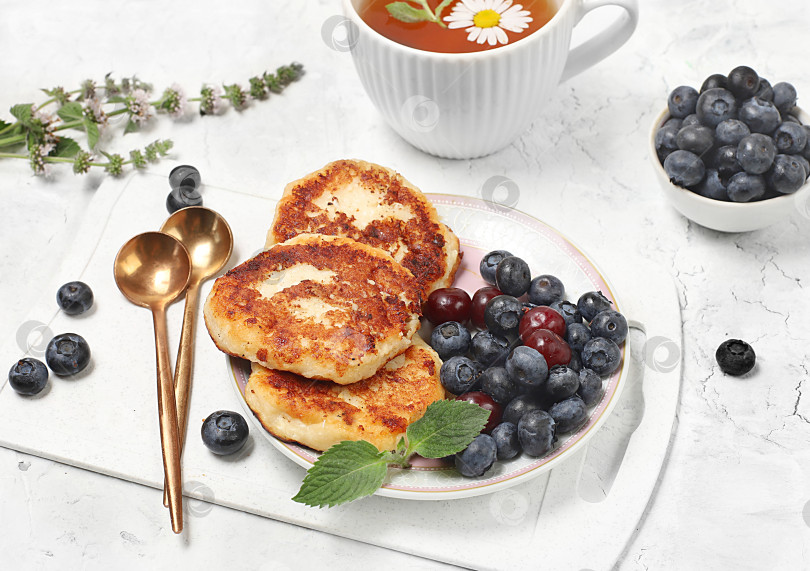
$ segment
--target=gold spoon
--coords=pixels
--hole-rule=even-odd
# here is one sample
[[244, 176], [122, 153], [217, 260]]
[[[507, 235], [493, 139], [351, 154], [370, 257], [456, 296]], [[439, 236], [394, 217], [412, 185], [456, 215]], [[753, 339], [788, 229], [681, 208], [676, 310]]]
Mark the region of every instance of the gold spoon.
[[[231, 256], [233, 247], [233, 237], [230, 227], [222, 216], [210, 209], [198, 205], [181, 209], [172, 214], [163, 225], [160, 231], [174, 237], [183, 243], [190, 255], [192, 271], [185, 296], [185, 308], [174, 378], [180, 449], [182, 450], [185, 438], [193, 362], [194, 332], [199, 289], [202, 282], [212, 277], [223, 268]], [[168, 505], [168, 490], [164, 484], [164, 505]]]
[[118, 252], [114, 265], [114, 273], [116, 284], [123, 294], [134, 304], [148, 308], [152, 311], [155, 335], [158, 389], [158, 409], [165, 480], [168, 484], [169, 506], [173, 531], [179, 534], [183, 527], [182, 498], [182, 487], [176, 406], [172, 380], [166, 330], [166, 307], [186, 289], [191, 275], [191, 262], [187, 251], [181, 242], [173, 237], [159, 232], [147, 232], [131, 238]]

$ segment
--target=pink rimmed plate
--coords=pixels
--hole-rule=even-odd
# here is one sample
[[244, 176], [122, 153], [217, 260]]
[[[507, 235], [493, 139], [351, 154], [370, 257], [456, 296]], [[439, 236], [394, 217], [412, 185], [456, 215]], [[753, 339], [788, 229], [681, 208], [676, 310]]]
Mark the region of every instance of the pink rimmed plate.
[[[533, 275], [554, 274], [565, 283], [567, 298], [575, 302], [586, 291], [601, 290], [614, 304], [615, 309], [621, 311], [621, 303], [606, 277], [583, 252], [563, 235], [539, 220], [516, 210], [496, 203], [458, 196], [431, 194], [430, 198], [443, 220], [459, 236], [464, 254], [463, 262], [457, 274], [455, 285], [472, 293], [484, 284], [478, 271], [479, 260], [487, 252], [494, 249], [507, 250], [528, 262]], [[386, 482], [378, 491], [378, 495], [411, 500], [444, 500], [468, 497], [496, 492], [532, 479], [551, 469], [583, 447], [605, 421], [618, 400], [629, 370], [624, 346], [622, 365], [613, 375], [603, 380], [604, 394], [601, 400], [590, 409], [588, 421], [576, 432], [560, 435], [554, 449], [543, 457], [533, 458], [522, 454], [509, 461], [497, 462], [483, 477], [476, 479], [466, 478], [457, 473], [453, 467], [436, 460], [418, 459], [410, 469], [390, 469]], [[228, 357], [229, 375], [244, 407], [260, 432], [283, 454], [304, 468], [309, 468], [319, 456], [318, 452], [296, 444], [282, 441], [267, 433], [243, 400], [244, 391], [250, 372], [250, 365], [247, 361]], [[425, 325], [420, 333], [424, 336], [429, 328]]]

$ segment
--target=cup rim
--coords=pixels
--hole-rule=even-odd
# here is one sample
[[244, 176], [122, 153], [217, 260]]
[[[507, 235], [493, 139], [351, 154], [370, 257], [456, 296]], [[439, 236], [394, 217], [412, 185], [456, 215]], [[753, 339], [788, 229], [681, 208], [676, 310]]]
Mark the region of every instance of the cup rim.
[[570, 9], [578, 0], [560, 0], [560, 5], [551, 19], [537, 30], [509, 44], [496, 46], [491, 49], [474, 52], [437, 52], [410, 47], [392, 40], [370, 27], [363, 19], [354, 5], [353, 0], [343, 0], [344, 13], [357, 25], [362, 29], [363, 33], [371, 33], [380, 41], [386, 44], [388, 48], [399, 50], [406, 54], [437, 59], [444, 59], [456, 61], [470, 61], [487, 59], [495, 57], [499, 54], [514, 51], [518, 49], [523, 49], [523, 44], [536, 37], [540, 37], [550, 34], [547, 30], [563, 18], [562, 14]]
[[[721, 201], [705, 197], [690, 190], [668, 182], [670, 191], [685, 197], [689, 200], [713, 208], [719, 208], [733, 210], [748, 210], [776, 205], [789, 201], [795, 201], [798, 193], [804, 194], [810, 191], [810, 178], [796, 192], [763, 200], [748, 202]], [[663, 165], [658, 158], [655, 146], [655, 135], [657, 131], [670, 117], [670, 111], [666, 108], [654, 118], [650, 134], [649, 143], [650, 157], [657, 171], [666, 175]], [[808, 117], [802, 108], [796, 106], [797, 116], [800, 120]]]

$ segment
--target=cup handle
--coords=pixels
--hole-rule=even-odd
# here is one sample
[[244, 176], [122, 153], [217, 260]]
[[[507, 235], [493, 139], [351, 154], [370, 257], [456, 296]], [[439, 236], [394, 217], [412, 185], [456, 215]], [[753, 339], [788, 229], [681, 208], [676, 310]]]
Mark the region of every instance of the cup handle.
[[632, 35], [637, 25], [638, 19], [638, 0], [584, 0], [579, 8], [576, 23], [578, 23], [585, 14], [596, 8], [611, 5], [615, 5], [624, 9], [624, 14], [614, 23], [570, 51], [561, 78], [560, 83], [564, 82], [600, 61], [621, 47]]

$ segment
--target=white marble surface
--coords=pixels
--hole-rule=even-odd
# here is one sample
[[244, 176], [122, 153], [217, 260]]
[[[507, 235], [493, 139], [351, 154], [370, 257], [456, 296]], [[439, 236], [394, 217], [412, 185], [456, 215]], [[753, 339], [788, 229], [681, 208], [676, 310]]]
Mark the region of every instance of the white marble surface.
[[[510, 178], [520, 191], [516, 207], [548, 221], [599, 259], [600, 252], [622, 250], [641, 281], [647, 260], [669, 267], [680, 291], [684, 326], [684, 380], [671, 454], [645, 519], [617, 565], [618, 569], [798, 569], [806, 566], [810, 513], [808, 401], [802, 397], [807, 385], [808, 307], [802, 292], [809, 278], [810, 221], [798, 211], [783, 224], [750, 234], [722, 235], [690, 224], [664, 203], [647, 160], [648, 130], [670, 89], [680, 84], [699, 84], [706, 75], [746, 63], [773, 81], [789, 80], [797, 87], [801, 103], [810, 91], [810, 74], [803, 51], [789, 48], [805, 38], [810, 18], [805, 0], [786, 0], [777, 6], [751, 0], [713, 2], [642, 0], [639, 28], [627, 45], [609, 59], [560, 87], [530, 130], [505, 151], [475, 161], [445, 161], [414, 151], [385, 126], [370, 105], [354, 73], [350, 55], [325, 46], [322, 25], [341, 10], [338, 2], [125, 2], [121, 8], [90, 0], [80, 4], [0, 0], [0, 118], [12, 104], [40, 100], [39, 87], [74, 86], [86, 77], [136, 75], [161, 89], [176, 81], [190, 91], [203, 82], [234, 82], [296, 59], [306, 66], [307, 76], [282, 96], [217, 118], [189, 116], [175, 124], [164, 116], [143, 132], [104, 141], [108, 150], [122, 153], [163, 136], [177, 144], [170, 159], [148, 169], [161, 175], [181, 161], [197, 165], [206, 182], [227, 188], [258, 187], [275, 197], [286, 182], [336, 158], [355, 156], [394, 167], [426, 191], [478, 196], [484, 183], [496, 174]], [[355, 567], [359, 557], [394, 568], [435, 569], [441, 564], [218, 507], [201, 506], [195, 542], [178, 542], [166, 525], [164, 514], [149, 508], [157, 496], [155, 490], [0, 448], [0, 567], [40, 568], [170, 567], [229, 561], [248, 568], [280, 570], [329, 565], [339, 569]], [[74, 176], [68, 168], [57, 168], [49, 179], [32, 176], [25, 161], [0, 159], [0, 191], [7, 222], [0, 227], [0, 296], [4, 318], [0, 330], [5, 340], [15, 335], [33, 301], [51, 292], [43, 290], [83, 219], [83, 211], [104, 175]], [[760, 357], [754, 373], [742, 380], [724, 376], [713, 363], [714, 348], [730, 335], [751, 341]], [[5, 418], [1, 430], [13, 430], [13, 419]], [[18, 355], [3, 355], [3, 362], [12, 363]]]

